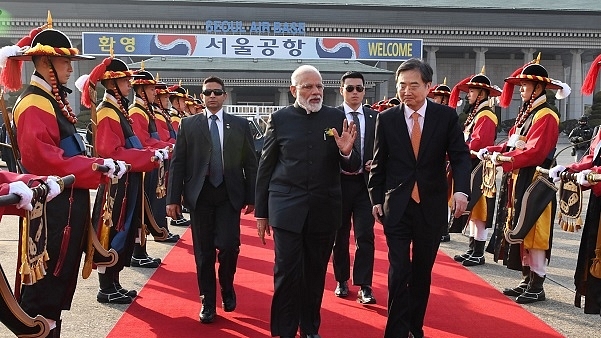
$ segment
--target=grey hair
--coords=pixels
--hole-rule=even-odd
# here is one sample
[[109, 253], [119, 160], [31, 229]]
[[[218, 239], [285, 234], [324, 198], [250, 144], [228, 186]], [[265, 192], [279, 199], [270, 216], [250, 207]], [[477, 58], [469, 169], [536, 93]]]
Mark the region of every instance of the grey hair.
[[298, 85], [298, 80], [301, 74], [312, 72], [317, 74], [321, 77], [319, 70], [315, 67], [311, 65], [303, 65], [299, 67], [292, 73], [291, 78], [291, 84], [294, 86]]

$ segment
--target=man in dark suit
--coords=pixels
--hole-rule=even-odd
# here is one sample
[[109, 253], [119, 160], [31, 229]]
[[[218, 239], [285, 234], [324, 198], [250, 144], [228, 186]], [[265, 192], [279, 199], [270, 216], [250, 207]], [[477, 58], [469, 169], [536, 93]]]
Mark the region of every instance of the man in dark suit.
[[200, 317], [202, 323], [212, 323], [216, 315], [216, 284], [215, 265], [216, 257], [219, 262], [218, 273], [222, 299], [223, 310], [228, 313], [236, 308], [236, 296], [233, 285], [240, 243], [240, 212], [244, 206], [246, 215], [253, 211], [257, 164], [251, 132], [248, 123], [245, 119], [228, 114], [223, 111], [223, 104], [227, 96], [223, 81], [216, 77], [207, 77], [203, 83], [203, 100], [206, 105], [205, 113], [192, 116], [181, 120], [170, 169], [167, 198], [167, 212], [170, 217], [177, 218], [181, 213], [180, 201], [183, 193], [183, 205], [191, 210], [191, 225], [199, 289], [202, 296], [202, 306]]
[[459, 126], [456, 112], [448, 107], [426, 100], [431, 84], [433, 71], [429, 65], [419, 59], [410, 59], [399, 66], [396, 76], [398, 94], [403, 104], [389, 109], [379, 114], [376, 123], [374, 154], [368, 187], [373, 205], [373, 216], [383, 224], [389, 252], [388, 318], [384, 338], [423, 337], [423, 323], [430, 291], [431, 273], [443, 230], [447, 223], [447, 188], [445, 158], [447, 153], [453, 170], [455, 217], [460, 216], [467, 206], [470, 170], [470, 157]]
[[[1, 159], [7, 164], [7, 169], [11, 172], [17, 172], [16, 165], [16, 161], [11, 147], [6, 146], [2, 146], [1, 151]], [[7, 128], [6, 124], [2, 124], [0, 128], [0, 142], [5, 143], [3, 144], [11, 145], [10, 138], [7, 132]], [[7, 112], [9, 119], [10, 123], [10, 127], [16, 139], [16, 130], [14, 126], [13, 119], [12, 107], [8, 107]]]
[[[258, 169], [256, 192], [256, 211], [258, 233], [263, 243], [265, 234], [271, 235], [270, 227], [273, 227], [275, 247], [274, 292], [271, 308], [271, 332], [272, 336], [295, 337], [300, 324], [301, 337], [319, 337], [320, 311], [325, 282], [325, 275], [336, 231], [341, 221], [341, 202], [340, 169], [350, 172], [356, 172], [361, 165], [359, 154], [352, 149], [356, 133], [354, 123], [348, 123], [342, 111], [331, 107], [323, 106], [323, 83], [319, 71], [313, 66], [303, 65], [292, 73], [290, 90], [296, 101], [293, 105], [280, 109], [271, 115], [266, 132], [264, 146]], [[339, 137], [338, 130], [343, 131]]]
[[348, 121], [353, 121], [357, 130], [354, 148], [361, 156], [363, 165], [358, 171], [354, 172], [341, 171], [342, 207], [342, 223], [336, 234], [333, 250], [333, 262], [334, 272], [337, 283], [335, 295], [342, 298], [347, 297], [349, 293], [348, 280], [350, 276], [350, 266], [349, 241], [352, 218], [356, 247], [353, 268], [353, 285], [361, 286], [357, 296], [357, 302], [364, 304], [375, 304], [376, 300], [371, 289], [374, 263], [374, 218], [372, 214], [372, 207], [367, 188], [373, 153], [373, 146], [375, 123], [378, 112], [362, 105], [365, 94], [364, 76], [358, 72], [351, 71], [344, 74], [341, 79], [340, 92], [344, 99], [343, 105], [336, 107], [344, 112]]

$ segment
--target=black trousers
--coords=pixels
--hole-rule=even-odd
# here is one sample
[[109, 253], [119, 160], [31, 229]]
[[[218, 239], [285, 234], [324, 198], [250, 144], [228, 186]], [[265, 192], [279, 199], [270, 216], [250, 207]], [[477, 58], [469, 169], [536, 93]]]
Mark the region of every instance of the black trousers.
[[222, 292], [228, 292], [233, 289], [233, 285], [240, 245], [240, 210], [235, 210], [229, 200], [224, 182], [218, 187], [212, 187], [207, 178], [202, 189], [195, 209], [191, 211], [191, 227], [199, 290], [204, 297], [205, 306], [216, 306], [216, 277], [215, 264], [217, 258], [219, 262], [218, 274], [220, 287]]
[[335, 278], [338, 282], [347, 281], [350, 277], [350, 264], [349, 243], [351, 224], [353, 225], [355, 240], [355, 256], [353, 266], [353, 285], [371, 286], [372, 282], [374, 262], [374, 254], [375, 250], [374, 243], [374, 219], [372, 213], [372, 206], [363, 174], [358, 175], [341, 175], [342, 203], [342, 221], [341, 226], [337, 231], [333, 249], [333, 263]]
[[271, 336], [295, 336], [299, 327], [304, 334], [314, 334], [318, 333], [321, 320], [320, 311], [325, 283], [325, 277], [335, 235], [335, 232], [309, 233], [305, 230], [301, 233], [297, 233], [278, 228], [273, 228], [275, 249], [274, 286], [274, 293], [271, 309]]
[[[33, 317], [40, 314], [47, 318], [54, 320], [60, 320], [61, 311], [70, 309], [77, 282], [82, 254], [84, 241], [89, 220], [89, 210], [90, 202], [88, 189], [73, 189], [73, 202], [70, 207], [71, 188], [64, 191], [47, 204], [46, 208], [47, 230], [47, 249], [50, 259], [47, 263], [47, 274], [33, 285], [22, 285], [20, 304], [24, 311]], [[61, 255], [61, 246], [64, 235], [64, 230], [68, 223], [71, 227], [67, 249], [64, 253], [64, 258], [61, 270], [57, 271], [57, 264]]]
[[[434, 227], [426, 223], [424, 216], [425, 212], [434, 212], [430, 210], [424, 210], [420, 205], [411, 199], [399, 224], [389, 225], [384, 227], [389, 253], [388, 257], [390, 264], [388, 276], [388, 317], [384, 337], [388, 338], [407, 337], [409, 331], [418, 336], [423, 336], [423, 324], [430, 292], [431, 278], [431, 273], [445, 223]], [[411, 243], [413, 252], [410, 254]]]

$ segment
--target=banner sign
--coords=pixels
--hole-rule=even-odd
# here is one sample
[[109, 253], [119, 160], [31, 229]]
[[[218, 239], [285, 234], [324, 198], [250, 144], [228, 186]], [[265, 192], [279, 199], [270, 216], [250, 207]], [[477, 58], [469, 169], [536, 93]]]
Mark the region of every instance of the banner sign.
[[82, 32], [83, 53], [93, 55], [108, 56], [112, 47], [115, 56], [180, 56], [205, 57], [250, 58], [297, 59], [334, 59], [357, 60], [390, 61], [402, 61], [412, 58], [422, 58], [423, 41], [419, 39], [367, 38], [350, 38], [294, 36], [227, 35], [201, 34], [163, 34], [91, 32]]

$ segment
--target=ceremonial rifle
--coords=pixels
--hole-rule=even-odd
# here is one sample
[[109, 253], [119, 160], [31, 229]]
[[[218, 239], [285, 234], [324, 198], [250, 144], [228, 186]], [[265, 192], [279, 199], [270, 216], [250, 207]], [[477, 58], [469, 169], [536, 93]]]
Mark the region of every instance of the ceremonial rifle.
[[[12, 194], [5, 195], [0, 197], [0, 207], [9, 205], [16, 204], [20, 201], [21, 197], [13, 192]], [[75, 180], [75, 176], [71, 174], [58, 179], [57, 182], [60, 188], [61, 192], [63, 191], [65, 187], [69, 187], [73, 184]], [[46, 188], [41, 185], [31, 188], [33, 195], [33, 199], [37, 199], [40, 196], [46, 193]]]

